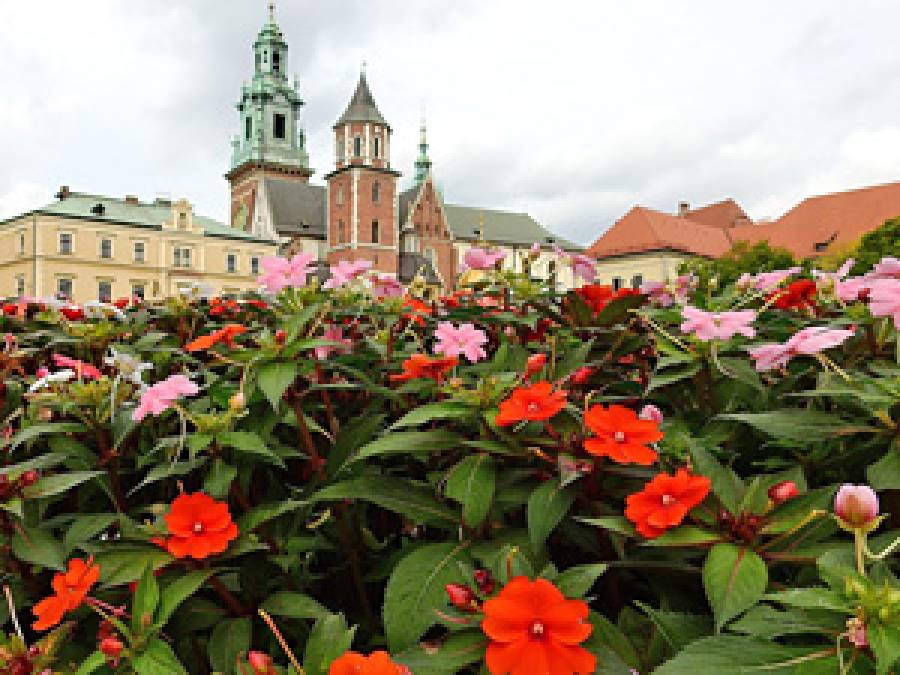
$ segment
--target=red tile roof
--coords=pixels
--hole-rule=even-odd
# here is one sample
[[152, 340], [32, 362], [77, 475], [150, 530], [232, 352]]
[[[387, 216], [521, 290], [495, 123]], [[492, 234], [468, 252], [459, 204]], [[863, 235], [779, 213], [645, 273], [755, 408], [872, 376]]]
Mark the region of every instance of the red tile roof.
[[700, 208], [689, 210], [685, 215], [689, 220], [713, 227], [727, 228], [740, 224], [748, 223], [749, 218], [742, 208], [732, 199], [728, 198], [722, 201], [716, 202]]
[[672, 250], [700, 256], [715, 257], [722, 255], [731, 248], [731, 242], [723, 229], [712, 227], [684, 218], [664, 213], [644, 207], [637, 206], [633, 208], [587, 249], [587, 254], [597, 258], [608, 257], [646, 252]]

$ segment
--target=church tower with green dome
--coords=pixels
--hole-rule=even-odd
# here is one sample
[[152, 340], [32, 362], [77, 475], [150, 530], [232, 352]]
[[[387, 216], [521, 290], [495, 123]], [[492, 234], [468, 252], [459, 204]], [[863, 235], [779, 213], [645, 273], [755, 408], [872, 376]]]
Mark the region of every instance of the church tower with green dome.
[[253, 46], [254, 58], [254, 73], [251, 81], [243, 84], [238, 104], [240, 131], [233, 139], [230, 169], [226, 175], [231, 187], [231, 227], [247, 231], [254, 230], [254, 214], [259, 191], [260, 178], [270, 177], [306, 183], [313, 172], [310, 168], [305, 143], [305, 135], [299, 121], [304, 103], [299, 94], [297, 80], [290, 81], [287, 75], [288, 59], [288, 46], [274, 16], [274, 2], [270, 2], [268, 20], [261, 29]]

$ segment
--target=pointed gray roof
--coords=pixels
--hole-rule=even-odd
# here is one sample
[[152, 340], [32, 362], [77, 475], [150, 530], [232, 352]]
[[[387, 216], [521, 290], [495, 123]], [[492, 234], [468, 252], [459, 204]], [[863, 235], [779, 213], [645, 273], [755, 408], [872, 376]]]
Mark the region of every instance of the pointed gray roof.
[[346, 109], [335, 125], [335, 128], [341, 125], [352, 122], [377, 123], [390, 127], [377, 108], [366, 80], [365, 72], [361, 72], [356, 89]]

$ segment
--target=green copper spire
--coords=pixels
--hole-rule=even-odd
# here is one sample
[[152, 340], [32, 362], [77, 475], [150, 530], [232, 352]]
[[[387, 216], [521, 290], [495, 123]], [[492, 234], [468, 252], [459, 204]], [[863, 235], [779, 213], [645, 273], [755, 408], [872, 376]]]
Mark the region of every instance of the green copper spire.
[[415, 163], [415, 182], [418, 187], [424, 182], [426, 176], [432, 165], [432, 163], [428, 155], [428, 146], [426, 134], [426, 124], [423, 118], [420, 128], [419, 154]]
[[292, 170], [309, 171], [304, 132], [300, 126], [300, 114], [304, 103], [299, 94], [297, 79], [292, 82], [287, 78], [288, 46], [274, 16], [274, 1], [268, 4], [268, 19], [259, 32], [253, 45], [254, 57], [254, 71], [252, 81], [242, 86], [240, 100], [237, 104], [241, 122], [241, 133], [233, 138], [231, 166], [233, 170], [248, 162], [266, 162]]

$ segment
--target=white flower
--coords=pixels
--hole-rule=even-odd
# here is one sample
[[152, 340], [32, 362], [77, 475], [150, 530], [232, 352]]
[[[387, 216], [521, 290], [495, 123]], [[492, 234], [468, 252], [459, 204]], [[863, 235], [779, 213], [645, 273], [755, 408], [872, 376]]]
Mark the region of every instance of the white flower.
[[74, 370], [70, 369], [66, 369], [57, 372], [48, 374], [34, 382], [29, 388], [28, 392], [33, 393], [47, 386], [52, 383], [63, 383], [75, 378], [76, 374]]
[[117, 351], [113, 348], [110, 348], [111, 355], [104, 358], [104, 363], [115, 368], [118, 372], [118, 378], [123, 378], [132, 382], [140, 387], [143, 387], [142, 376], [142, 372], [153, 368], [152, 364], [148, 362], [141, 362], [139, 358], [127, 353]]
[[215, 295], [215, 289], [210, 284], [203, 282], [192, 282], [189, 286], [181, 287], [179, 290], [179, 294], [189, 299], [209, 298]]
[[126, 315], [122, 310], [113, 305], [96, 301], [83, 303], [83, 310], [86, 318], [93, 319], [100, 319], [107, 318], [110, 314], [121, 320], [126, 320]]

